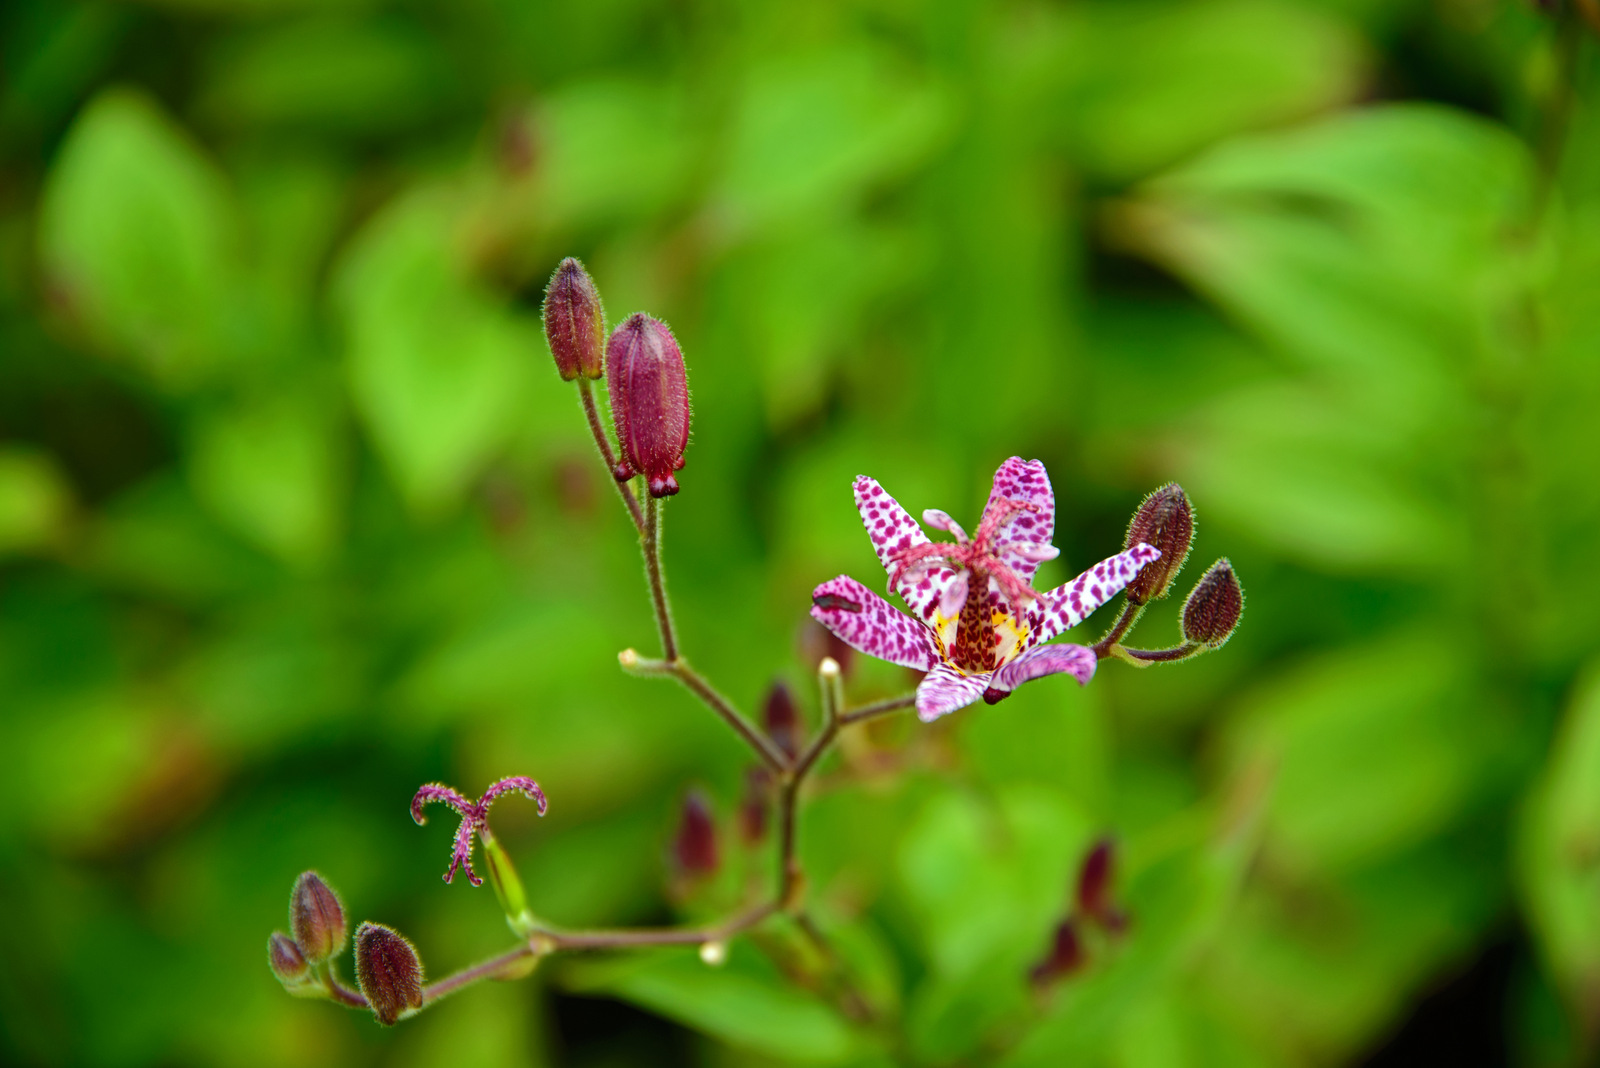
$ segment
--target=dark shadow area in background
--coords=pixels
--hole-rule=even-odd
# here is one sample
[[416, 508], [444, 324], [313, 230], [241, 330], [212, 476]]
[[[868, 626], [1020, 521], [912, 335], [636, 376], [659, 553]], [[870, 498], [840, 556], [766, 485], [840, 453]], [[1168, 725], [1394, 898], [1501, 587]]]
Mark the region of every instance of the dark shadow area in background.
[[623, 1002], [607, 998], [578, 997], [551, 992], [549, 1008], [555, 1031], [556, 1062], [566, 1068], [594, 1068], [598, 1066], [647, 1065], [665, 1068], [688, 1068], [698, 1062], [695, 1052], [695, 1036], [681, 1026]]
[[1529, 949], [1520, 937], [1508, 933], [1486, 947], [1466, 969], [1445, 982], [1416, 1005], [1410, 1016], [1382, 1047], [1362, 1062], [1365, 1068], [1406, 1068], [1417, 1065], [1450, 1065], [1459, 1068], [1507, 1068], [1510, 1064], [1510, 1037], [1506, 1031], [1510, 1016], [1511, 981], [1518, 956]]

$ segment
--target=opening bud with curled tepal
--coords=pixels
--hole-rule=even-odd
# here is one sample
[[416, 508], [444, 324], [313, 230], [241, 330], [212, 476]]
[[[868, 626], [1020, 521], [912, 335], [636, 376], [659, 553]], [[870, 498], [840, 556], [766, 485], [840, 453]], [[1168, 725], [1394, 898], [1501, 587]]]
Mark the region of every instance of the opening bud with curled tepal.
[[569, 381], [581, 376], [597, 380], [603, 373], [605, 326], [603, 305], [593, 280], [578, 260], [568, 256], [556, 269], [547, 287], [543, 309], [543, 325], [548, 344], [562, 378]]
[[1181, 623], [1185, 640], [1213, 649], [1218, 648], [1226, 642], [1237, 627], [1243, 608], [1242, 588], [1229, 561], [1224, 557], [1212, 565], [1192, 590], [1183, 607]]
[[420, 958], [411, 943], [391, 927], [364, 921], [357, 930], [355, 939], [356, 971], [358, 985], [380, 1023], [389, 1026], [423, 1008], [423, 973]]
[[680, 348], [667, 325], [643, 313], [634, 314], [612, 332], [607, 349], [606, 366], [608, 390], [621, 457], [614, 475], [621, 482], [640, 474], [645, 477], [650, 495], [657, 498], [675, 495], [680, 488], [673, 474], [684, 466], [683, 453], [688, 442], [690, 414], [685, 365]]
[[1166, 596], [1171, 583], [1181, 569], [1189, 551], [1194, 529], [1192, 508], [1184, 491], [1175, 483], [1168, 483], [1146, 496], [1130, 522], [1124, 546], [1129, 549], [1143, 543], [1160, 550], [1160, 557], [1144, 566], [1126, 588], [1125, 593], [1129, 603], [1143, 605]]
[[318, 964], [340, 953], [344, 947], [348, 930], [344, 910], [336, 893], [313, 871], [306, 871], [299, 876], [292, 891], [290, 909], [290, 926], [294, 939], [307, 962]]
[[680, 873], [691, 878], [701, 878], [713, 874], [719, 866], [719, 853], [715, 823], [708, 799], [701, 790], [691, 790], [685, 797], [680, 824], [673, 845], [673, 858]]
[[287, 986], [296, 986], [309, 974], [309, 965], [296, 942], [289, 936], [281, 932], [273, 932], [269, 939], [269, 965], [278, 979]]

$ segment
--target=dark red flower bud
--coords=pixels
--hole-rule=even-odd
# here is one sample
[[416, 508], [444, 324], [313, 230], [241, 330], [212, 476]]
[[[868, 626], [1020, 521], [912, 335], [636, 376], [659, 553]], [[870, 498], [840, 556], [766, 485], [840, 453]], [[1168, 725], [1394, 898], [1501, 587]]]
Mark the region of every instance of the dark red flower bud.
[[269, 965], [279, 980], [286, 984], [296, 983], [306, 975], [309, 970], [309, 966], [297, 943], [289, 936], [281, 932], [273, 932], [269, 939]]
[[755, 766], [748, 769], [746, 775], [746, 790], [739, 809], [739, 824], [741, 839], [747, 845], [756, 845], [765, 837], [771, 794], [771, 777], [764, 766]]
[[690, 412], [685, 368], [680, 348], [666, 325], [640, 312], [630, 317], [612, 333], [607, 350], [607, 381], [615, 427], [622, 458], [614, 473], [620, 482], [639, 474], [645, 475], [651, 496], [660, 498], [678, 493], [679, 487], [673, 473], [684, 466], [683, 453], [689, 439]]
[[770, 688], [764, 704], [764, 721], [767, 732], [772, 741], [792, 760], [800, 753], [800, 720], [792, 694], [785, 682], [777, 681]]
[[578, 260], [568, 257], [559, 264], [547, 287], [543, 311], [543, 323], [548, 345], [563, 379], [572, 380], [581, 375], [594, 379], [602, 376], [605, 339], [604, 307], [592, 279]]
[[1035, 986], [1045, 986], [1079, 971], [1085, 962], [1085, 955], [1075, 922], [1070, 918], [1061, 923], [1055, 930], [1049, 954], [1029, 971], [1029, 977]]
[[1242, 589], [1229, 561], [1225, 558], [1217, 561], [1202, 577], [1188, 596], [1182, 611], [1182, 629], [1185, 639], [1215, 649], [1225, 643], [1238, 625], [1243, 606]]
[[719, 855], [715, 823], [708, 800], [700, 790], [692, 790], [685, 798], [680, 826], [674, 842], [674, 857], [680, 872], [690, 876], [704, 876], [715, 872], [719, 864]]
[[1112, 905], [1110, 898], [1114, 867], [1114, 845], [1110, 838], [1101, 838], [1094, 846], [1081, 865], [1077, 887], [1077, 903], [1079, 910], [1088, 915], [1099, 917]]
[[290, 926], [294, 938], [306, 960], [314, 965], [339, 954], [344, 947], [348, 931], [344, 910], [336, 893], [312, 870], [299, 875], [292, 892], [290, 910]]
[[421, 1009], [423, 1002], [423, 972], [420, 958], [411, 943], [396, 931], [386, 926], [364, 921], [357, 929], [355, 943], [357, 983], [379, 1022], [390, 1026], [404, 1016]]
[[1171, 583], [1183, 566], [1193, 537], [1193, 518], [1191, 506], [1183, 490], [1175, 483], [1168, 483], [1147, 496], [1131, 520], [1125, 541], [1125, 548], [1131, 548], [1143, 542], [1161, 551], [1160, 557], [1144, 566], [1125, 591], [1128, 601], [1141, 605], [1166, 596]]

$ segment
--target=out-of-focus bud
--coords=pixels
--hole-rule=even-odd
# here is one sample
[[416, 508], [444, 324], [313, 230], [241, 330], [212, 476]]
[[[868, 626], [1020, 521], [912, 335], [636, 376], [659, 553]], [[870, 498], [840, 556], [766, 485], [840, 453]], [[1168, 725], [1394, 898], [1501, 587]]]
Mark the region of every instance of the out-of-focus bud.
[[700, 790], [693, 790], [685, 798], [681, 821], [674, 843], [673, 854], [678, 867], [683, 874], [693, 877], [705, 876], [715, 872], [720, 863], [715, 824], [708, 800]]
[[756, 845], [764, 838], [767, 824], [771, 790], [771, 777], [764, 766], [752, 766], [746, 772], [746, 791], [739, 808], [739, 826], [741, 839], [748, 846]]
[[800, 750], [800, 721], [792, 693], [782, 680], [774, 682], [764, 702], [764, 720], [766, 731], [771, 739], [792, 762], [798, 755]]
[[684, 466], [683, 453], [688, 441], [690, 418], [686, 373], [680, 348], [667, 325], [643, 313], [636, 313], [613, 331], [607, 348], [606, 367], [610, 402], [622, 458], [614, 475], [622, 482], [640, 473], [646, 478], [650, 495], [658, 498], [676, 494], [680, 488], [673, 474]]
[[1056, 927], [1049, 954], [1029, 971], [1029, 977], [1035, 986], [1045, 986], [1079, 971], [1085, 962], [1083, 946], [1074, 919], [1068, 918]]
[[1097, 923], [1111, 934], [1121, 933], [1127, 926], [1127, 916], [1112, 901], [1112, 890], [1114, 882], [1115, 848], [1111, 838], [1101, 838], [1093, 847], [1080, 868], [1076, 897], [1079, 912]]
[[1182, 631], [1186, 640], [1214, 649], [1224, 644], [1237, 627], [1243, 608], [1242, 589], [1230, 562], [1225, 557], [1214, 563], [1198, 582], [1187, 598], [1182, 611]]
[[288, 985], [296, 984], [308, 974], [309, 966], [299, 947], [291, 937], [281, 932], [273, 932], [269, 939], [269, 966], [280, 981]]
[[411, 943], [391, 927], [364, 921], [356, 931], [356, 974], [358, 984], [380, 1024], [390, 1025], [421, 1008], [423, 1003], [423, 973], [420, 958]]
[[1143, 542], [1159, 550], [1162, 556], [1144, 566], [1124, 592], [1131, 603], [1141, 605], [1166, 596], [1171, 583], [1183, 566], [1193, 537], [1193, 518], [1191, 506], [1183, 490], [1175, 483], [1168, 483], [1147, 496], [1131, 520], [1125, 541], [1125, 548], [1132, 548]]
[[727, 943], [720, 940], [713, 940], [702, 943], [699, 949], [699, 955], [703, 963], [712, 967], [719, 967], [726, 963], [728, 951]]
[[799, 638], [799, 654], [801, 662], [810, 665], [817, 665], [825, 657], [831, 657], [839, 664], [844, 678], [849, 679], [852, 675], [856, 651], [807, 614]]
[[593, 379], [601, 377], [603, 370], [605, 331], [603, 304], [592, 279], [578, 260], [568, 257], [558, 265], [548, 285], [543, 310], [543, 323], [548, 345], [563, 379], [572, 380], [581, 375]]
[[292, 892], [290, 910], [290, 926], [295, 941], [308, 962], [316, 964], [335, 956], [344, 948], [348, 930], [344, 910], [336, 893], [314, 871], [306, 871], [299, 876]]

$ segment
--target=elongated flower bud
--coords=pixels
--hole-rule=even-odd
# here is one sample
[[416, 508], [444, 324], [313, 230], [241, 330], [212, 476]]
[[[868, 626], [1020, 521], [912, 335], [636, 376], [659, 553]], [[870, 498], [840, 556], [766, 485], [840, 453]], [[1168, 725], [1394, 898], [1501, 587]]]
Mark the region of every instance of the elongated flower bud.
[[1238, 625], [1243, 606], [1242, 589], [1229, 561], [1224, 558], [1218, 560], [1202, 577], [1188, 596], [1182, 611], [1182, 631], [1186, 640], [1204, 645], [1214, 650], [1226, 642]]
[[771, 777], [765, 767], [759, 765], [747, 769], [745, 794], [741, 801], [739, 811], [739, 826], [741, 839], [748, 846], [758, 844], [765, 836], [768, 819], [768, 812], [772, 787]]
[[364, 921], [356, 931], [356, 974], [359, 987], [381, 1025], [392, 1025], [402, 1017], [420, 1009], [423, 1003], [423, 973], [420, 958], [409, 941], [388, 926]]
[[800, 742], [800, 724], [798, 714], [791, 691], [783, 681], [776, 681], [768, 693], [764, 707], [764, 719], [767, 732], [772, 741], [792, 760], [799, 756]]
[[691, 877], [707, 876], [715, 872], [720, 863], [715, 824], [708, 800], [700, 790], [692, 790], [685, 798], [680, 826], [673, 847], [674, 858], [680, 871]]
[[290, 924], [294, 939], [307, 961], [316, 964], [335, 956], [344, 948], [348, 930], [344, 911], [336, 893], [312, 870], [299, 875], [291, 895]]
[[281, 932], [273, 932], [269, 939], [269, 966], [280, 981], [292, 985], [305, 977], [309, 970], [309, 966], [296, 942], [289, 936]]
[[1143, 542], [1161, 551], [1161, 556], [1143, 567], [1137, 576], [1126, 588], [1127, 599], [1134, 604], [1144, 604], [1166, 596], [1171, 583], [1181, 569], [1188, 554], [1193, 535], [1193, 518], [1191, 506], [1183, 490], [1175, 483], [1168, 483], [1147, 496], [1131, 520], [1124, 546], [1130, 549]]
[[1059, 924], [1053, 935], [1049, 954], [1030, 970], [1029, 977], [1035, 986], [1042, 987], [1047, 986], [1080, 970], [1085, 963], [1086, 958], [1075, 920], [1069, 918]]
[[607, 350], [606, 368], [611, 407], [622, 458], [614, 474], [620, 482], [639, 474], [645, 475], [651, 496], [660, 498], [678, 493], [679, 487], [673, 473], [684, 466], [683, 453], [688, 441], [690, 418], [686, 373], [681, 351], [667, 325], [640, 312], [630, 317], [612, 333]]
[[548, 285], [543, 310], [543, 323], [548, 345], [563, 379], [572, 380], [581, 375], [595, 380], [602, 376], [605, 338], [604, 312], [599, 292], [579, 260], [569, 257], [560, 262]]
[[1127, 916], [1113, 902], [1112, 891], [1114, 881], [1115, 847], [1111, 838], [1101, 838], [1093, 847], [1080, 868], [1076, 898], [1078, 911], [1085, 917], [1093, 920], [1110, 933], [1120, 933], [1128, 924]]

